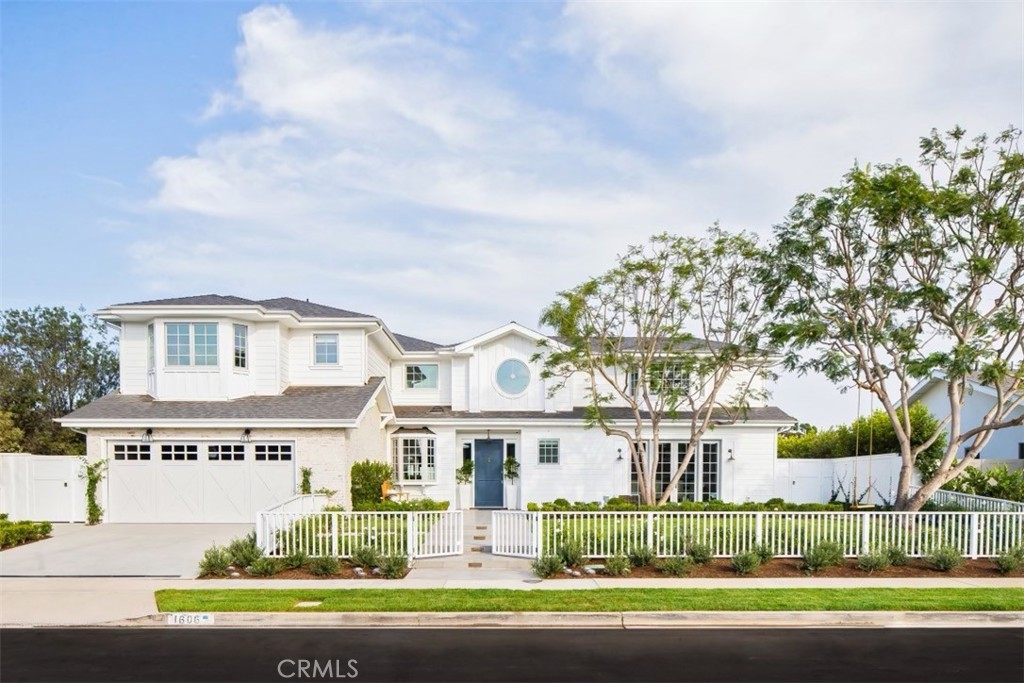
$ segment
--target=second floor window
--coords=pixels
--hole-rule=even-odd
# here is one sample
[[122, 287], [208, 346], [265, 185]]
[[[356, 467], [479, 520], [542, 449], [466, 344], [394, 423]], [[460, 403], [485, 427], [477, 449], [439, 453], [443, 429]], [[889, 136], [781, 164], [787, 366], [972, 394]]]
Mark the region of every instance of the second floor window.
[[166, 361], [168, 366], [216, 366], [218, 353], [217, 340], [217, 323], [166, 323]]
[[147, 327], [147, 370], [151, 371], [155, 369], [155, 333], [154, 324], [150, 323]]
[[233, 326], [234, 334], [234, 367], [240, 369], [247, 369], [247, 355], [248, 345], [247, 340], [248, 326], [236, 324]]
[[438, 385], [438, 365], [434, 364], [420, 364], [416, 365], [406, 365], [406, 389], [436, 389]]
[[315, 352], [314, 361], [316, 365], [338, 365], [338, 334], [314, 334], [314, 341]]

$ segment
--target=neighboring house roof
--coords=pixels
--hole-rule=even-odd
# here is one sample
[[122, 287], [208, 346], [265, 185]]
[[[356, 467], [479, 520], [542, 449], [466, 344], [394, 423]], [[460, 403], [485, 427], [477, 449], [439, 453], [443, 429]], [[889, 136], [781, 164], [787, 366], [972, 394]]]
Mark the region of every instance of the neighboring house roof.
[[261, 306], [268, 310], [293, 312], [304, 318], [373, 318], [374, 316], [288, 297], [259, 300], [253, 300], [235, 296], [225, 296], [214, 294], [163, 299], [117, 304], [113, 307], [131, 306]]
[[[935, 386], [947, 384], [947, 379], [941, 377], [933, 377], [923, 380], [912, 388], [909, 399], [909, 403], [916, 403], [930, 389]], [[997, 392], [993, 386], [983, 383], [976, 376], [968, 378], [971, 390], [979, 392], [992, 397], [997, 397]], [[1012, 385], [1012, 380], [1006, 380], [1003, 390], [1008, 391]], [[1012, 399], [1014, 395], [1010, 394], [1008, 397]]]
[[[701, 349], [709, 347], [716, 349], [720, 349], [725, 345], [721, 342], [711, 340], [693, 339], [688, 342], [677, 345], [682, 348]], [[622, 337], [622, 351], [629, 351], [636, 350], [637, 346], [637, 337]], [[564, 337], [554, 336], [549, 336], [548, 338], [561, 344], [566, 344]], [[592, 348], [597, 348], [599, 344], [598, 340], [592, 341]]]
[[161, 421], [194, 421], [200, 424], [205, 421], [291, 421], [352, 422], [357, 420], [382, 386], [383, 378], [375, 377], [363, 386], [292, 386], [282, 394], [271, 396], [253, 396], [224, 401], [197, 401], [155, 400], [145, 395], [125, 395], [114, 393], [96, 400], [61, 418], [60, 422], [66, 425], [83, 424], [94, 422], [153, 422], [155, 427]]
[[[551, 412], [531, 411], [482, 411], [478, 412], [460, 411], [453, 411], [450, 406], [395, 406], [395, 415], [397, 419], [405, 421], [420, 421], [460, 419], [473, 420], [499, 420], [503, 419], [524, 420], [583, 420], [586, 415], [586, 408], [577, 407], [570, 411]], [[776, 407], [754, 407], [747, 410], [745, 422], [795, 423], [796, 419]], [[626, 420], [633, 419], [633, 411], [625, 407], [611, 407], [604, 409], [605, 414], [615, 420]], [[692, 417], [692, 412], [679, 411], [675, 421], [689, 421]], [[718, 420], [731, 420], [724, 410], [715, 410], [714, 417]]]

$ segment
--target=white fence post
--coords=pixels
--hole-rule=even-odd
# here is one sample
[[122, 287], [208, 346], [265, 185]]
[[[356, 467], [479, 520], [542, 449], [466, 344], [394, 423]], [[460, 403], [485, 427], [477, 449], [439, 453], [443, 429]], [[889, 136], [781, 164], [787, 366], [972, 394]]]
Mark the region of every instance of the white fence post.
[[407, 556], [410, 561], [415, 557], [416, 545], [416, 513], [411, 511], [406, 513], [407, 517], [406, 521], [407, 533]]
[[763, 527], [764, 515], [762, 511], [757, 511], [755, 519], [755, 545], [759, 546], [763, 544]]
[[654, 512], [647, 512], [646, 531], [647, 540], [646, 544], [648, 549], [654, 549]]
[[339, 552], [338, 545], [339, 541], [338, 520], [338, 512], [331, 512], [331, 522], [330, 526], [331, 530], [332, 548], [332, 557], [339, 557]]
[[542, 526], [541, 513], [536, 511], [533, 515], [533, 532], [534, 554], [538, 558], [542, 556], [543, 546], [541, 532]]
[[972, 559], [977, 559], [978, 555], [979, 535], [980, 531], [979, 524], [979, 513], [973, 511], [970, 515], [970, 555]]
[[864, 555], [870, 552], [870, 537], [871, 517], [872, 513], [868, 512], [861, 512], [861, 551]]

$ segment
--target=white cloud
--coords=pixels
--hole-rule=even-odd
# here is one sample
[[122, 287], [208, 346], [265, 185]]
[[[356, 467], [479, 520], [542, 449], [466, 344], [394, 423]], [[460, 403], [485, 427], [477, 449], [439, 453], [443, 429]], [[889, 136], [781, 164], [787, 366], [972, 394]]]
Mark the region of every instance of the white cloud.
[[[161, 228], [140, 233], [131, 248], [150, 293], [175, 295], [213, 290], [247, 296], [296, 296], [380, 315], [399, 331], [445, 342], [465, 338], [513, 318], [530, 325], [557, 290], [605, 269], [623, 247], [659, 230], [698, 231], [718, 217], [727, 226], [766, 230], [782, 218], [796, 194], [832, 184], [854, 159], [878, 161], [915, 157], [917, 136], [955, 123], [990, 132], [1022, 119], [1020, 4], [973, 5], [873, 3], [586, 3], [568, 4], [559, 26], [502, 41], [523, 47], [508, 58], [518, 74], [531, 60], [557, 53], [570, 68], [550, 73], [583, 74], [582, 82], [552, 82], [541, 107], [512, 74], [499, 81], [470, 46], [484, 28], [455, 14], [372, 5], [368, 22], [345, 27], [306, 24], [285, 7], [260, 7], [241, 18], [235, 82], [213, 96], [201, 120], [216, 125], [188, 156], [158, 158], [150, 168], [158, 187], [149, 205]], [[796, 409], [822, 402], [791, 392]], [[561, 36], [557, 46], [545, 41], [553, 32]]]

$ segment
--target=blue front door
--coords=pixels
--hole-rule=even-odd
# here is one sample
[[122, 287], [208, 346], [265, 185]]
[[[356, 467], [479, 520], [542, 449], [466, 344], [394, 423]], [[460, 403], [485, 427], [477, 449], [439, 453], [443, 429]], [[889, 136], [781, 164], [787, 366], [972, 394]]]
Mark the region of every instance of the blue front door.
[[475, 439], [474, 460], [475, 488], [475, 507], [501, 507], [503, 503], [503, 440], [497, 439]]

